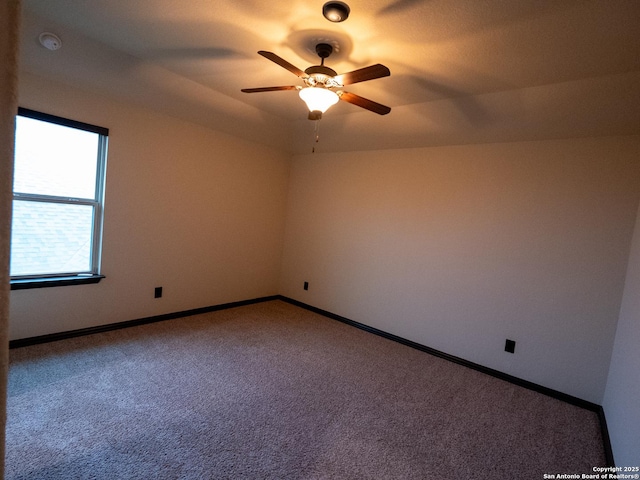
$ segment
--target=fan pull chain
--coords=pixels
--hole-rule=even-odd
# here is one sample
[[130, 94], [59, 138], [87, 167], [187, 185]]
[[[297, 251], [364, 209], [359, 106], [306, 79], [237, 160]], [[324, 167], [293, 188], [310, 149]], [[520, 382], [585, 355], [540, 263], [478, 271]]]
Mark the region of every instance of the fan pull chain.
[[314, 144], [312, 148], [312, 153], [315, 153], [316, 144], [319, 142], [319, 124], [320, 120], [315, 120], [314, 133], [315, 141], [314, 139]]

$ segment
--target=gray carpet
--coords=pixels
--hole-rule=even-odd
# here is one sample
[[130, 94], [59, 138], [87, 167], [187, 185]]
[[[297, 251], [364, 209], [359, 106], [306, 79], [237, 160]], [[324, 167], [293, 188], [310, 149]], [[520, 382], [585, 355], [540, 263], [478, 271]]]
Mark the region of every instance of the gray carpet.
[[6, 479], [436, 479], [542, 479], [544, 473], [591, 473], [592, 467], [605, 465], [600, 429], [596, 414], [279, 301], [268, 302], [131, 328], [12, 350], [9, 380]]

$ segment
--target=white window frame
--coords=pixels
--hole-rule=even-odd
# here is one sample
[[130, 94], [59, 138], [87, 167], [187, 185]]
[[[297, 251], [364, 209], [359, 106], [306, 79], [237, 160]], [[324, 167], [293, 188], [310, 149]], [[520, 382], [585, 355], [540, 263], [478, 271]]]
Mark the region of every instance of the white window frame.
[[109, 129], [28, 109], [19, 107], [18, 116], [28, 118], [98, 134], [97, 164], [95, 192], [95, 197], [91, 199], [17, 192], [13, 191], [13, 201], [41, 202], [51, 204], [82, 205], [91, 206], [93, 210], [91, 253], [91, 267], [87, 271], [61, 272], [33, 275], [17, 275], [11, 276], [11, 289], [17, 289], [34, 288], [99, 282], [104, 277], [101, 273], [101, 260], [104, 202], [107, 153]]

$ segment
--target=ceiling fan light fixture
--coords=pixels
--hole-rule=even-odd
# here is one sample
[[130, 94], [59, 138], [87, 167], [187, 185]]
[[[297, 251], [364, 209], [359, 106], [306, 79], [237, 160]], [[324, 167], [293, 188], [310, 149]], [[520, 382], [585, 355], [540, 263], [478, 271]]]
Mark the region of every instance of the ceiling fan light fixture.
[[317, 87], [308, 87], [300, 90], [299, 93], [300, 98], [305, 102], [310, 112], [319, 112], [324, 113], [333, 105], [339, 101], [338, 95], [334, 92], [325, 88]]
[[348, 18], [350, 11], [350, 7], [346, 3], [338, 1], [331, 1], [324, 4], [322, 11], [325, 18], [332, 22], [336, 23], [344, 21]]

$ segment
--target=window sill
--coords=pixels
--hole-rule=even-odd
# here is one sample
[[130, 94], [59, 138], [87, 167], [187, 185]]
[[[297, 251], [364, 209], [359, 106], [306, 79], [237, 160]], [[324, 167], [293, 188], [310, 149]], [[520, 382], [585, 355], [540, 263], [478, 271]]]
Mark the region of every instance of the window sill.
[[12, 279], [10, 282], [10, 286], [11, 290], [16, 290], [53, 287], [74, 285], [93, 284], [100, 282], [106, 276], [97, 274], [95, 275], [82, 275], [72, 276], [50, 277], [46, 277], [23, 279]]

